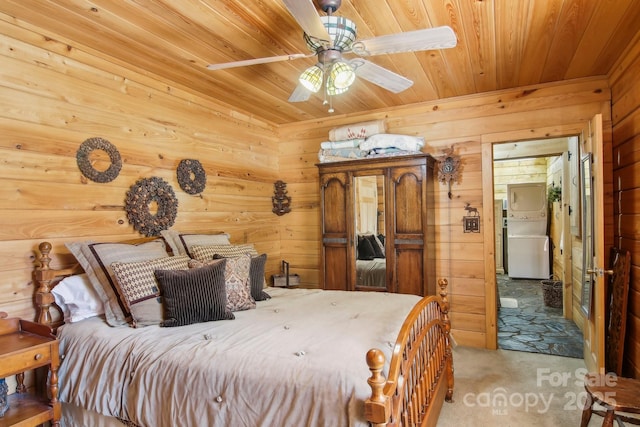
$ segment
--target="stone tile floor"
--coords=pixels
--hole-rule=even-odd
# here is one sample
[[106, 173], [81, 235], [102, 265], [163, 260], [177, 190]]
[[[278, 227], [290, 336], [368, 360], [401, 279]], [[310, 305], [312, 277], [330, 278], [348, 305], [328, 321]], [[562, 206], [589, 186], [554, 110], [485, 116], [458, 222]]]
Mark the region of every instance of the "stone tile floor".
[[545, 307], [542, 288], [540, 280], [518, 279], [511, 279], [506, 275], [497, 275], [499, 294], [500, 298], [515, 298], [519, 306], [515, 308], [500, 307], [498, 315], [498, 345], [500, 349], [530, 352], [564, 356], [576, 358], [583, 358], [583, 340], [582, 333], [572, 320], [563, 319], [562, 308]]

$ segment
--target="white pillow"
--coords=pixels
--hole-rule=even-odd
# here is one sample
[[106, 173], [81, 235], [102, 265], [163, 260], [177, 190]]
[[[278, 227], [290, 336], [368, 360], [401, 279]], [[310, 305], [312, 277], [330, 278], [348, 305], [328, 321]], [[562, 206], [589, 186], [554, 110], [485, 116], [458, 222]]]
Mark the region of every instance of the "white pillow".
[[103, 304], [95, 290], [91, 284], [87, 274], [82, 274], [70, 276], [64, 279], [55, 286], [52, 291], [56, 303], [63, 311], [65, 323], [70, 323], [77, 322], [86, 318], [93, 317], [104, 313], [104, 308]]

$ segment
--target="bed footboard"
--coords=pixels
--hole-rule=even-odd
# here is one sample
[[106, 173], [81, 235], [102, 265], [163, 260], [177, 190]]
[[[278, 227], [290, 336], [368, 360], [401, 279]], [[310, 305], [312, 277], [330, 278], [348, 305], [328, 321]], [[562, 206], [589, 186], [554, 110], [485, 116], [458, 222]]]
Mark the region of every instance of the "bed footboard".
[[371, 397], [365, 403], [365, 417], [374, 427], [389, 426], [435, 426], [444, 400], [451, 401], [454, 385], [452, 351], [450, 335], [449, 306], [447, 296], [447, 279], [439, 279], [440, 298], [433, 296], [423, 298], [408, 315], [399, 333], [392, 355], [387, 379], [382, 372], [385, 361], [383, 352], [375, 348], [367, 353], [367, 363], [372, 374], [368, 381], [372, 391]]

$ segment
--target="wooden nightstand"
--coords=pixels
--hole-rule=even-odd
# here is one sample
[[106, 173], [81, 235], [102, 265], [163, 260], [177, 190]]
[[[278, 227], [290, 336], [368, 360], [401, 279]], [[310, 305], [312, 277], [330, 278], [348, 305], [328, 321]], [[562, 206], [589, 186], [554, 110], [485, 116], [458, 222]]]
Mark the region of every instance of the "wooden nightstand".
[[[61, 408], [58, 399], [58, 379], [57, 375], [59, 364], [58, 342], [48, 326], [15, 318], [5, 319], [0, 318], [0, 378], [15, 375], [18, 383], [17, 393], [9, 395], [9, 409], [0, 420], [0, 427], [16, 426], [25, 427], [36, 426], [51, 420], [52, 427], [58, 427], [61, 414]], [[50, 372], [48, 384], [50, 399], [42, 398], [27, 392], [24, 382], [24, 371], [32, 370], [44, 366], [48, 366]]]

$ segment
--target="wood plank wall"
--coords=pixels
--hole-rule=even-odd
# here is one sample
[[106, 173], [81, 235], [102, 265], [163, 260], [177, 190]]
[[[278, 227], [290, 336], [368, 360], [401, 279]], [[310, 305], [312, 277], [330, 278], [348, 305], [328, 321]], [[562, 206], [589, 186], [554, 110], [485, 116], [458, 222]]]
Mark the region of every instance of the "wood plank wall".
[[[496, 346], [496, 317], [495, 304], [489, 296], [495, 287], [495, 277], [491, 277], [494, 253], [493, 195], [491, 143], [575, 135], [594, 114], [603, 113], [605, 128], [605, 151], [611, 151], [610, 92], [606, 78], [593, 78], [450, 99], [357, 115], [341, 114], [327, 115], [326, 119], [294, 123], [280, 127], [280, 176], [288, 183], [294, 197], [294, 212], [282, 223], [282, 257], [292, 259], [292, 268], [303, 271], [307, 280], [318, 280], [319, 250], [318, 186], [317, 157], [321, 142], [327, 140], [329, 131], [333, 127], [369, 120], [386, 119], [388, 132], [424, 136], [426, 141], [424, 151], [440, 157], [444, 150], [452, 147], [462, 158], [461, 180], [452, 187], [453, 199], [448, 200], [446, 186], [439, 185], [434, 206], [436, 222], [437, 276], [449, 278], [454, 338], [461, 344], [491, 348]], [[481, 209], [481, 233], [463, 233], [462, 222], [466, 202]], [[340, 113], [340, 105], [336, 99], [333, 107]], [[308, 102], [322, 102], [315, 96]]]
[[630, 291], [629, 296], [623, 375], [640, 379], [640, 202], [640, 78], [640, 43], [635, 42], [624, 56], [620, 59], [610, 75], [612, 98], [614, 182], [614, 198], [616, 202], [614, 214], [615, 228], [615, 245], [630, 251], [632, 259]]
[[495, 161], [493, 166], [494, 182], [494, 199], [506, 200], [507, 196], [507, 184], [511, 184], [537, 182], [547, 182], [547, 169], [548, 167], [546, 158], [541, 157], [539, 158], [530, 158], [514, 160], [505, 160]]
[[[63, 243], [76, 240], [118, 240], [139, 236], [128, 223], [122, 206], [126, 191], [140, 177], [161, 176], [174, 187], [180, 203], [176, 229], [188, 231], [229, 231], [234, 242], [252, 242], [269, 256], [268, 275], [277, 271], [281, 259], [287, 259], [305, 286], [319, 286], [319, 195], [316, 163], [319, 146], [334, 126], [375, 119], [386, 119], [389, 132], [424, 136], [427, 143], [424, 150], [438, 156], [451, 147], [463, 158], [461, 180], [452, 186], [453, 200], [447, 199], [447, 188], [440, 184], [435, 201], [437, 275], [449, 279], [454, 335], [460, 344], [495, 348], [496, 328], [495, 301], [490, 297], [496, 284], [490, 273], [494, 257], [491, 143], [575, 135], [593, 114], [603, 113], [605, 126], [605, 152], [610, 152], [610, 90], [604, 77], [502, 91], [355, 115], [328, 115], [326, 120], [305, 121], [277, 127], [235, 111], [219, 101], [212, 100], [144, 73], [132, 71], [93, 56], [81, 46], [62, 44], [45, 31], [24, 27], [0, 13], [1, 72], [0, 87], [0, 153], [3, 165], [0, 204], [0, 309], [25, 318], [33, 318], [31, 273], [34, 251], [40, 241], [48, 239], [54, 243], [54, 267], [73, 263]], [[75, 152], [83, 139], [101, 135], [117, 146], [125, 162], [120, 177], [107, 185], [84, 180], [76, 165]], [[207, 188], [201, 197], [187, 195], [178, 188], [174, 169], [183, 157], [201, 160], [208, 174]], [[292, 212], [280, 218], [271, 213], [271, 198], [275, 179], [286, 181], [292, 201]], [[481, 233], [463, 233], [462, 223], [465, 202], [481, 209]], [[340, 102], [336, 99], [334, 106], [340, 113]]]
[[[129, 224], [123, 207], [126, 192], [139, 178], [155, 176], [162, 178], [172, 186], [179, 201], [178, 214], [174, 228], [183, 231], [227, 231], [233, 242], [253, 242], [259, 251], [268, 253], [268, 274], [278, 271], [280, 259], [279, 235], [281, 219], [271, 212], [274, 181], [278, 179], [279, 168], [277, 130], [273, 125], [245, 116], [218, 103], [147, 75], [125, 69], [86, 53], [82, 46], [71, 46], [58, 42], [47, 32], [21, 27], [9, 17], [0, 14], [0, 154], [0, 173], [0, 311], [30, 319], [34, 318], [32, 273], [35, 249], [42, 240], [53, 242], [54, 267], [69, 266], [74, 262], [64, 246], [65, 242], [80, 240], [111, 241], [141, 237]], [[103, 137], [114, 144], [122, 156], [123, 166], [119, 176], [111, 183], [101, 184], [85, 179], [79, 171], [75, 156], [79, 145], [88, 137]], [[200, 160], [207, 173], [207, 187], [201, 195], [193, 196], [181, 191], [176, 176], [176, 167], [183, 157]], [[95, 167], [100, 170], [105, 164], [98, 161]]]

